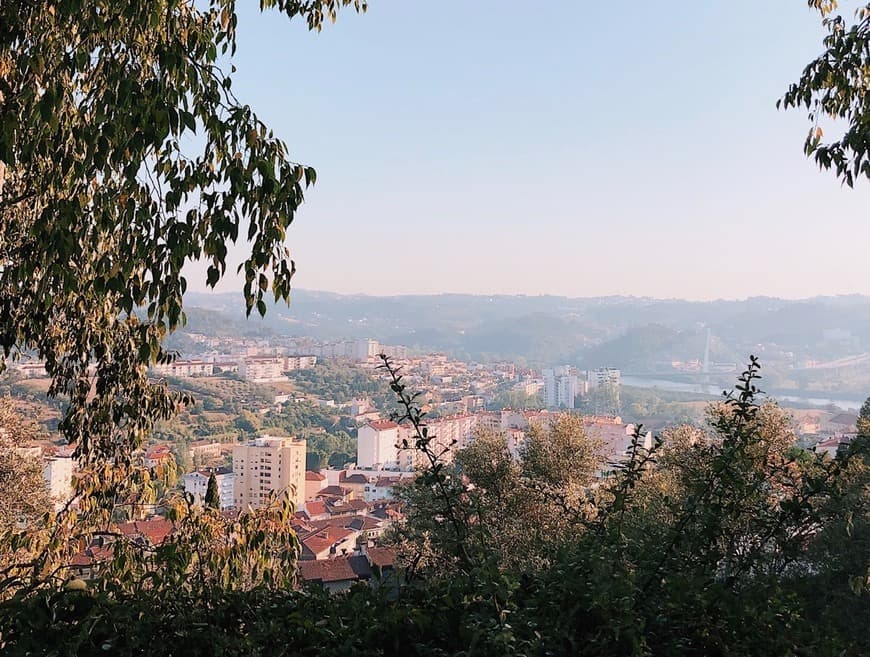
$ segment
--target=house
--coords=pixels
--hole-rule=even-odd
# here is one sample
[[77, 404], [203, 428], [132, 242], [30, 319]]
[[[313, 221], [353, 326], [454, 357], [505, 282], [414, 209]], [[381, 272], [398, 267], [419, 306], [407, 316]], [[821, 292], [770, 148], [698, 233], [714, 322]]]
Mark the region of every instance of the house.
[[299, 578], [302, 583], [313, 585], [318, 585], [330, 592], [339, 592], [348, 590], [355, 583], [369, 580], [372, 574], [371, 566], [367, 558], [361, 554], [318, 561], [299, 561]]
[[393, 496], [393, 488], [401, 482], [401, 477], [377, 477], [366, 486], [364, 490], [364, 499], [368, 502], [378, 500], [391, 499]]
[[165, 463], [172, 456], [171, 447], [167, 444], [161, 444], [150, 447], [147, 451], [143, 459], [143, 465], [147, 468], [154, 468]]
[[392, 586], [398, 589], [399, 579], [395, 550], [387, 548], [368, 547], [362, 550], [360, 554], [342, 556], [320, 561], [299, 561], [299, 580], [303, 584], [320, 586], [330, 592], [339, 592], [348, 590], [355, 583], [366, 582], [373, 586]]
[[352, 495], [352, 491], [350, 488], [338, 485], [331, 485], [323, 488], [318, 492], [315, 498], [319, 500], [350, 499]]
[[822, 440], [814, 445], [814, 450], [818, 453], [822, 453], [826, 454], [832, 458], [835, 458], [841, 445], [846, 445], [849, 441], [837, 436]]
[[360, 515], [365, 514], [368, 508], [367, 503], [363, 500], [338, 498], [333, 500], [325, 500], [326, 509], [331, 517]]
[[326, 481], [326, 476], [320, 472], [306, 471], [305, 474], [305, 499], [310, 500], [314, 498], [318, 492], [327, 486]]
[[189, 452], [191, 459], [195, 461], [206, 462], [222, 458], [222, 443], [211, 440], [196, 441], [191, 443]]
[[310, 520], [303, 517], [297, 517], [293, 525], [302, 546], [301, 560], [327, 559], [342, 555], [353, 554], [357, 549], [358, 544], [366, 544], [380, 537], [389, 523], [377, 517], [369, 515], [356, 515], [354, 516], [338, 516], [320, 520]]
[[359, 535], [359, 531], [349, 527], [343, 527], [339, 525], [323, 524], [303, 538], [300, 534], [300, 540], [302, 547], [301, 560], [318, 560], [327, 559], [337, 555], [352, 554], [356, 549], [356, 541]]
[[371, 479], [367, 476], [359, 473], [350, 475], [348, 475], [343, 471], [340, 480], [341, 486], [350, 489], [353, 498], [363, 499], [365, 490]]
[[156, 517], [145, 520], [140, 520], [122, 523], [118, 524], [116, 531], [128, 539], [134, 542], [153, 547], [161, 545], [167, 537], [173, 533], [176, 528], [173, 522], [157, 515]]
[[112, 527], [113, 536], [107, 535], [98, 535], [92, 540], [90, 545], [73, 556], [68, 567], [71, 575], [83, 579], [91, 579], [98, 575], [102, 565], [111, 560], [114, 555], [113, 543], [120, 538], [125, 539], [140, 546], [148, 548], [159, 546], [176, 530], [175, 523], [158, 516], [147, 520], [126, 522]]
[[97, 541], [93, 544], [72, 557], [69, 566], [70, 575], [77, 578], [85, 580], [94, 578], [99, 572], [103, 564], [111, 560], [113, 556], [113, 551], [110, 546], [104, 546], [101, 541]]
[[329, 518], [329, 514], [325, 502], [317, 500], [312, 500], [305, 503], [301, 512], [302, 516], [307, 520], [324, 520]]

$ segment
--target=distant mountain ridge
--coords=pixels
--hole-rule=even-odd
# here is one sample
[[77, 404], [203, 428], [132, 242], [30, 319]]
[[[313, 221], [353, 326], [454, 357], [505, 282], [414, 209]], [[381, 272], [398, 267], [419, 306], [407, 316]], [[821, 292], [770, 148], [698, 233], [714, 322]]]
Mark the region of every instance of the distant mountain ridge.
[[571, 363], [592, 366], [607, 364], [634, 370], [653, 369], [655, 364], [671, 360], [702, 359], [707, 329], [712, 333], [711, 358], [718, 361], [743, 361], [752, 352], [774, 361], [792, 353], [795, 360], [830, 360], [870, 351], [870, 297], [861, 295], [828, 296], [797, 300], [757, 297], [744, 300], [694, 301], [623, 296], [580, 298], [549, 296], [444, 294], [391, 296], [347, 295], [311, 290], [293, 290], [291, 305], [270, 304], [266, 317], [245, 319], [242, 295], [189, 293], [186, 299], [190, 321], [186, 330], [196, 332], [198, 323], [192, 311], [198, 307], [226, 317], [241, 331], [329, 339], [372, 337], [386, 344], [401, 344], [422, 349], [441, 350], [476, 359], [504, 358], [536, 365]]

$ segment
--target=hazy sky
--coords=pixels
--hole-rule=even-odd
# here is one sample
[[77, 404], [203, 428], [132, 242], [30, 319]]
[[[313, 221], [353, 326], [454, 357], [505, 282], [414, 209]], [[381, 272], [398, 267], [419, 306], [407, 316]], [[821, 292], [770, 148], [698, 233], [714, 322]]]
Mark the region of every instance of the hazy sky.
[[[735, 298], [762, 294], [792, 297], [870, 291], [870, 229], [867, 184], [850, 191], [804, 158], [801, 144], [808, 128], [803, 111], [776, 112], [775, 101], [821, 47], [819, 20], [801, 0], [591, 3], [580, 0], [521, 2], [511, 0], [371, 0], [366, 16], [347, 12], [317, 35], [272, 13], [261, 16], [249, 8], [241, 16], [235, 92], [288, 142], [294, 159], [316, 166], [319, 180], [287, 235], [298, 269], [297, 287], [374, 294], [454, 292], [591, 295], [624, 294], [695, 298]], [[238, 289], [236, 280], [220, 289]]]

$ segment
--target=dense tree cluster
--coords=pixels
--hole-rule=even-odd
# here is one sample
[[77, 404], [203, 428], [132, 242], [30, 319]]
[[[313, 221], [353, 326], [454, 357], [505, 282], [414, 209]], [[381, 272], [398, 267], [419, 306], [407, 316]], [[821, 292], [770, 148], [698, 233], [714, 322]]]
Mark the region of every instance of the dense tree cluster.
[[10, 398], [0, 398], [0, 534], [21, 524], [29, 525], [40, 520], [41, 516], [49, 512], [52, 507], [43, 477], [43, 468], [41, 459], [25, 454], [22, 449], [31, 446], [34, 439], [39, 436], [39, 431], [35, 424], [24, 419], [16, 411]]

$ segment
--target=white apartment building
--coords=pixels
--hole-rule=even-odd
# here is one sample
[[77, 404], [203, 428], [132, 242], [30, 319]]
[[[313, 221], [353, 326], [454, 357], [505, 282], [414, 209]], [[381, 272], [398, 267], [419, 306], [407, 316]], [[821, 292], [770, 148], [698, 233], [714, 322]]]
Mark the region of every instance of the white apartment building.
[[394, 422], [387, 420], [374, 420], [358, 428], [357, 467], [364, 469], [394, 469], [398, 467], [398, 450], [397, 445], [400, 439], [400, 426]]
[[43, 463], [43, 476], [50, 496], [56, 510], [62, 509], [69, 501], [73, 495], [72, 481], [75, 463], [73, 458], [69, 457], [56, 456], [46, 458]]
[[375, 358], [379, 353], [379, 344], [376, 340], [369, 339], [356, 340], [354, 352], [354, 359], [360, 362], [366, 362], [371, 358]]
[[613, 368], [600, 368], [587, 371], [587, 378], [590, 388], [606, 385], [612, 385], [619, 386], [621, 382], [621, 370]]
[[234, 505], [240, 508], [260, 508], [273, 491], [279, 494], [289, 490], [297, 509], [304, 504], [306, 481], [305, 477], [306, 443], [305, 439], [274, 437], [265, 435], [252, 441], [233, 447], [234, 493]]
[[391, 358], [399, 360], [406, 359], [409, 357], [409, 349], [404, 346], [394, 346], [380, 345], [379, 352], [382, 353]]
[[239, 363], [239, 374], [247, 381], [256, 383], [275, 382], [287, 381], [287, 377], [284, 375], [285, 369], [285, 358], [281, 357], [246, 357]]
[[217, 468], [213, 470], [201, 470], [185, 474], [183, 478], [185, 493], [191, 494], [194, 498], [195, 503], [202, 504], [206, 497], [210, 475], [214, 471], [219, 493], [220, 510], [232, 508], [234, 504], [234, 483], [235, 477], [233, 471], [228, 468]]
[[[411, 471], [426, 464], [426, 457], [416, 449], [416, 436], [409, 424], [401, 426], [394, 422], [386, 420], [374, 420], [358, 428], [357, 468], [368, 470], [373, 469]], [[478, 420], [477, 416], [468, 414], [433, 419], [425, 423], [431, 440], [430, 446], [437, 454], [443, 454], [442, 459], [446, 462], [451, 462], [455, 451], [464, 448], [472, 441]], [[408, 448], [401, 447], [403, 441], [407, 441]]]
[[200, 360], [176, 360], [170, 363], [153, 365], [152, 370], [155, 374], [162, 376], [184, 377], [209, 376], [213, 376], [214, 365], [212, 362]]
[[36, 378], [47, 378], [48, 374], [45, 368], [44, 363], [40, 362], [24, 362], [13, 365], [10, 369], [27, 379]]
[[575, 408], [575, 398], [578, 392], [578, 377], [570, 366], [562, 366], [551, 369], [545, 369], [543, 372], [545, 400], [547, 407], [555, 407], [571, 409]]
[[315, 368], [317, 361], [317, 356], [313, 355], [293, 355], [285, 357], [285, 363], [284, 370], [289, 371], [307, 369]]

